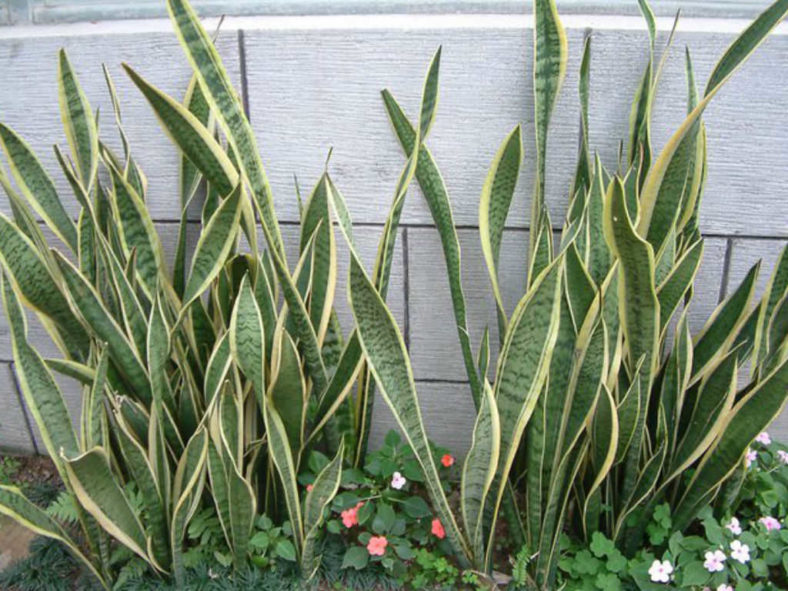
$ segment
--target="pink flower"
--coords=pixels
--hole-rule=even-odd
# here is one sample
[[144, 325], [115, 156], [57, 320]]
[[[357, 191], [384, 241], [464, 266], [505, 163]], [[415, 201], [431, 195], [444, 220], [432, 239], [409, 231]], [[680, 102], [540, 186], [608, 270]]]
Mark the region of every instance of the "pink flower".
[[703, 566], [710, 572], [721, 572], [724, 568], [724, 563], [726, 556], [723, 552], [719, 550], [709, 551], [705, 553], [705, 559]]
[[732, 517], [731, 520], [724, 526], [734, 535], [740, 535], [742, 532], [741, 526], [739, 521], [736, 517]]
[[357, 514], [359, 509], [363, 506], [364, 502], [359, 502], [355, 507], [349, 508], [341, 512], [341, 517], [343, 524], [346, 528], [350, 528], [358, 524], [358, 518]]
[[777, 455], [780, 461], [783, 463], [788, 465], [788, 452], [787, 452], [783, 450], [777, 450]]
[[445, 539], [445, 530], [441, 522], [438, 518], [434, 518], [432, 521], [431, 533], [440, 539]]
[[780, 521], [775, 518], [770, 516], [766, 516], [759, 519], [759, 523], [763, 524], [767, 531], [777, 530], [781, 530], [781, 525]]
[[750, 560], [750, 550], [748, 545], [743, 543], [738, 540], [734, 540], [730, 545], [731, 553], [731, 558], [732, 558], [742, 564], [744, 564]]
[[745, 459], [745, 464], [748, 469], [757, 458], [757, 453], [753, 450], [748, 448]]
[[372, 536], [369, 541], [367, 545], [367, 550], [371, 556], [383, 556], [387, 547], [388, 543], [387, 539], [383, 536]]
[[313, 484], [307, 484], [306, 486], [306, 490], [307, 492], [311, 492], [313, 490], [314, 486]]
[[441, 459], [441, 462], [444, 467], [450, 467], [454, 464], [455, 460], [455, 459], [452, 455], [448, 454], [444, 454]]
[[663, 583], [667, 583], [670, 581], [673, 570], [672, 564], [668, 561], [664, 561], [654, 560], [654, 561], [648, 571], [652, 582]]
[[768, 433], [764, 431], [765, 432], [761, 432], [757, 437], [756, 435], [755, 441], [762, 444], [762, 445], [767, 446], [771, 444], [771, 439]]
[[720, 584], [717, 588], [716, 591], [734, 591], [734, 589], [732, 586], [722, 583], [724, 584]]
[[401, 473], [397, 471], [393, 473], [390, 485], [393, 489], [399, 490], [403, 488], [407, 481]]

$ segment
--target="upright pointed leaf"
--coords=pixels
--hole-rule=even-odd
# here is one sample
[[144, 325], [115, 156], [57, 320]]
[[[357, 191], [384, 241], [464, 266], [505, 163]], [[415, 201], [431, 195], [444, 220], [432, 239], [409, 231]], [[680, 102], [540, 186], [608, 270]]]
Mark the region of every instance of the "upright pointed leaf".
[[788, 11], [788, 0], [777, 0], [747, 27], [728, 48], [709, 77], [703, 98], [692, 111], [668, 141], [646, 177], [641, 195], [642, 212], [638, 224], [638, 234], [646, 235], [652, 222], [652, 216], [659, 191], [671, 161], [685, 136], [689, 134], [695, 123], [701, 116], [706, 107], [719, 90], [764, 40], [769, 33], [783, 18]]
[[735, 405], [717, 439], [702, 460], [680, 500], [673, 515], [675, 528], [683, 528], [694, 518], [713, 492], [736, 468], [753, 440], [783, 410], [788, 394], [788, 361], [785, 361]]
[[477, 568], [483, 569], [485, 557], [484, 546], [484, 512], [489, 490], [493, 482], [499, 459], [500, 445], [500, 423], [496, 401], [489, 383], [486, 383], [482, 403], [475, 422], [471, 445], [463, 466], [460, 497], [463, 520], [473, 554], [474, 562]]
[[62, 468], [60, 456], [61, 451], [74, 456], [79, 450], [78, 441], [63, 397], [49, 369], [37, 351], [28, 344], [27, 337], [27, 329], [24, 313], [7, 279], [0, 275], [3, 295], [3, 306], [9, 321], [16, 376], [27, 406], [39, 428], [46, 449], [59, 469]]
[[[460, 247], [446, 186], [435, 162], [428, 148], [422, 144], [419, 151], [415, 175], [419, 184], [439, 233], [446, 264], [453, 307], [461, 349], [474, 400], [478, 401], [481, 391], [481, 384], [473, 364], [473, 356], [467, 324], [466, 304], [461, 281], [460, 254]], [[417, 133], [390, 92], [385, 89], [382, 94], [387, 113], [405, 154], [413, 154]]]
[[89, 191], [97, 171], [98, 165], [98, 132], [95, 119], [87, 98], [78, 81], [64, 49], [60, 49], [59, 54], [58, 68], [59, 98], [61, 114], [72, 156], [78, 167], [80, 179], [84, 188]]
[[98, 293], [69, 261], [56, 252], [56, 259], [68, 288], [69, 296], [82, 318], [96, 336], [107, 343], [113, 363], [128, 381], [142, 401], [148, 403], [151, 398], [151, 387], [147, 372], [130, 342], [102, 302]]
[[205, 290], [216, 277], [222, 268], [232, 248], [238, 230], [241, 213], [242, 188], [239, 184], [223, 202], [211, 218], [201, 235], [195, 248], [188, 280], [184, 291], [183, 306], [183, 311]]
[[233, 150], [239, 160], [239, 164], [252, 189], [256, 204], [260, 212], [265, 234], [271, 248], [284, 261], [285, 255], [280, 231], [274, 208], [272, 195], [253, 132], [243, 109], [243, 104], [233, 87], [216, 49], [193, 9], [187, 0], [168, 0], [167, 7], [177, 35], [198, 78], [204, 94], [224, 131]]
[[265, 387], [264, 371], [265, 363], [265, 338], [262, 317], [250, 284], [249, 276], [245, 275], [241, 282], [230, 323], [230, 345], [233, 356], [241, 369], [253, 385], [258, 402], [262, 403]]
[[307, 493], [304, 505], [304, 528], [305, 533], [304, 548], [302, 555], [302, 570], [308, 579], [313, 576], [319, 564], [319, 556], [315, 555], [317, 538], [326, 508], [336, 495], [338, 490], [342, 474], [342, 462], [344, 454], [344, 444], [341, 442], [335, 456], [318, 474], [311, 489]]
[[[635, 485], [640, 457], [651, 386], [659, 359], [658, 343], [659, 333], [659, 304], [655, 290], [654, 255], [651, 246], [636, 233], [627, 210], [623, 185], [617, 177], [608, 191], [605, 213], [605, 232], [609, 246], [620, 262], [621, 272], [619, 283], [619, 312], [626, 344], [630, 374], [639, 380], [638, 392], [639, 398], [637, 416], [626, 462], [623, 497], [627, 497]], [[642, 363], [641, 370], [635, 373], [635, 366]]]
[[198, 506], [204, 485], [206, 469], [208, 444], [208, 436], [205, 428], [200, 428], [189, 441], [181, 457], [177, 467], [173, 484], [173, 498], [175, 505], [172, 517], [170, 538], [174, 573], [177, 585], [182, 586], [185, 573], [185, 569], [182, 544], [188, 524]]
[[523, 155], [520, 126], [518, 125], [502, 143], [492, 163], [483, 188], [479, 208], [479, 232], [481, 237], [482, 249], [497, 306], [499, 334], [505, 334], [507, 318], [498, 281], [498, 265], [500, 249], [505, 223], [522, 163]]
[[270, 455], [279, 475], [281, 484], [297, 550], [299, 554], [303, 547], [304, 529], [298, 489], [296, 466], [289, 445], [286, 431], [281, 419], [274, 406], [270, 397], [266, 397], [266, 403], [263, 408], [263, 413], [269, 445]]
[[200, 119], [187, 108], [149, 83], [125, 63], [124, 69], [149, 102], [163, 128], [184, 154], [221, 196], [228, 196], [238, 183], [238, 173], [226, 153]]
[[462, 561], [468, 563], [471, 559], [470, 551], [465, 540], [456, 523], [442, 488], [429, 445], [420, 410], [412, 371], [402, 337], [390, 312], [362, 267], [355, 253], [351, 249], [351, 262], [349, 284], [349, 299], [357, 327], [361, 345], [381, 394], [393, 413], [425, 474], [426, 485], [437, 514], [446, 531], [448, 539]]
[[0, 213], [0, 259], [12, 282], [28, 306], [52, 319], [63, 338], [62, 342], [76, 359], [83, 359], [87, 353], [89, 342], [88, 335], [72, 311], [66, 298], [44, 259], [44, 254], [38, 251], [32, 241], [12, 222]]
[[22, 193], [36, 212], [47, 224], [52, 230], [73, 252], [77, 252], [78, 247], [76, 227], [73, 221], [66, 211], [58, 195], [52, 180], [36, 157], [29, 145], [11, 129], [0, 122], [0, 141], [8, 159], [12, 173]]
[[[511, 319], [500, 354], [496, 371], [495, 396], [500, 415], [501, 435], [501, 448], [495, 484], [491, 490], [493, 506], [493, 516], [497, 513], [513, 463], [526, 427], [533, 413], [547, 378], [553, 349], [557, 338], [561, 296], [561, 279], [564, 261], [560, 256], [539, 276], [517, 305]], [[489, 561], [492, 544], [488, 541], [487, 552]], [[494, 521], [491, 526], [491, 537], [494, 530]]]
[[537, 242], [533, 229], [542, 227], [547, 211], [544, 201], [548, 126], [566, 71], [568, 49], [566, 36], [554, 0], [534, 0], [534, 67], [533, 72], [536, 148], [536, 162], [535, 183], [530, 226], [532, 230], [531, 235], [531, 258], [534, 258]]

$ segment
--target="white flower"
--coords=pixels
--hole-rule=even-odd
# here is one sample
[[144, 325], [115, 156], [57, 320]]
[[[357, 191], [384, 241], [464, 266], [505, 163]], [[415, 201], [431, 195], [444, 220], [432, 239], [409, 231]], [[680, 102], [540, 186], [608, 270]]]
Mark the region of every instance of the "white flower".
[[724, 563], [726, 556], [723, 552], [719, 550], [705, 552], [705, 556], [704, 567], [710, 572], [721, 572], [724, 568]]
[[390, 484], [393, 489], [399, 490], [403, 488], [407, 481], [400, 472], [394, 472]]
[[673, 571], [673, 567], [669, 561], [664, 561], [654, 560], [654, 561], [648, 571], [652, 582], [663, 583], [669, 583]]
[[721, 584], [717, 587], [717, 591], [734, 591], [734, 589], [732, 586], [725, 584]]
[[788, 464], [788, 452], [787, 452], [783, 450], [777, 450], [777, 455], [781, 462], [785, 464]]
[[781, 525], [780, 521], [775, 518], [770, 516], [759, 518], [759, 522], [763, 524], [767, 531], [776, 530], [781, 530]]
[[734, 535], [740, 535], [742, 532], [741, 526], [739, 521], [736, 517], [732, 517], [731, 520], [724, 526]]
[[757, 437], [756, 435], [755, 441], [762, 444], [762, 445], [767, 446], [771, 444], [771, 439], [768, 433], [768, 432], [763, 431], [765, 432], [761, 432]]
[[746, 455], [745, 461], [746, 467], [750, 467], [753, 462], [757, 459], [757, 454], [758, 453], [753, 450], [748, 448]]
[[730, 545], [731, 553], [731, 558], [743, 564], [744, 564], [750, 560], [750, 550], [748, 545], [743, 543], [738, 540], [733, 540]]

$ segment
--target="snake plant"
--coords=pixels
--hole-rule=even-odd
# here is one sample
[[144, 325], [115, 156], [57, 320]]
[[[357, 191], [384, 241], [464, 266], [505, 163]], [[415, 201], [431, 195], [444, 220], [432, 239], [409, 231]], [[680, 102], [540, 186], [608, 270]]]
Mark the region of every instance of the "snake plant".
[[[458, 557], [481, 572], [491, 570], [493, 542], [501, 513], [512, 539], [531, 553], [530, 584], [535, 588], [553, 588], [559, 537], [566, 527], [585, 538], [601, 529], [628, 554], [639, 547], [651, 508], [669, 500], [677, 527], [685, 528], [704, 505], [735, 488], [749, 443], [783, 409], [788, 391], [788, 337], [784, 328], [788, 304], [788, 251], [783, 251], [763, 299], [751, 310], [758, 265], [717, 309], [698, 335], [690, 335], [687, 317], [704, 246], [697, 217], [706, 173], [706, 141], [702, 114], [711, 99], [788, 12], [788, 0], [777, 0], [730, 45], [712, 72], [702, 95], [696, 89], [690, 55], [686, 55], [689, 100], [686, 119], [655, 158], [650, 143], [650, 113], [661, 68], [654, 60], [656, 24], [646, 0], [639, 1], [649, 32], [650, 58], [633, 103], [626, 160], [612, 173], [588, 149], [590, 39], [586, 41], [580, 70], [581, 146], [559, 246], [553, 246], [553, 228], [544, 200], [547, 137], [551, 113], [564, 78], [568, 44], [553, 1], [534, 1], [535, 176], [530, 228], [527, 289], [512, 312], [504, 309], [498, 267], [503, 231], [524, 156], [522, 132], [519, 124], [504, 140], [493, 161], [479, 200], [479, 231], [497, 313], [501, 348], [492, 372], [486, 330], [476, 357], [472, 348], [459, 265], [460, 251], [447, 191], [435, 161], [425, 144], [419, 147], [415, 175], [430, 210], [442, 244], [461, 349], [477, 414], [471, 445], [464, 463], [459, 515], [452, 514], [431, 466], [410, 360], [396, 322], [354, 253], [348, 293], [364, 353], [381, 392], [423, 465], [434, 504]], [[384, 90], [385, 107], [404, 152], [411, 157], [422, 137], [388, 91]], [[739, 389], [738, 374], [749, 362], [750, 381]]]
[[[492, 372], [486, 334], [474, 356], [460, 274], [460, 250], [447, 191], [426, 142], [437, 109], [440, 49], [428, 68], [418, 120], [410, 122], [390, 92], [383, 91], [384, 105], [407, 158], [394, 193], [371, 274], [363, 268], [356, 250], [350, 213], [328, 172], [321, 176], [303, 208], [297, 262], [289, 263], [262, 160], [243, 108], [208, 34], [186, 0], [167, 0], [171, 17], [194, 74], [182, 101], [170, 97], [124, 66], [181, 153], [179, 233], [171, 272], [145, 202], [147, 183], [123, 132], [120, 104], [105, 70], [124, 153], [116, 154], [99, 139], [97, 120], [64, 51], [59, 56], [59, 102], [71, 156], [55, 151], [80, 210], [73, 221], [46, 170], [20, 135], [0, 123], [0, 139], [14, 182], [0, 171], [13, 216], [0, 215], [3, 306], [9, 319], [18, 382], [47, 448], [78, 510], [80, 534], [69, 531], [12, 487], [0, 487], [0, 511], [69, 547], [105, 587], [113, 582], [112, 545], [122, 544], [164, 577], [184, 577], [184, 535], [190, 519], [200, 508], [214, 507], [236, 568], [245, 566], [252, 523], [259, 511], [289, 522], [303, 573], [309, 578], [319, 563], [317, 542], [324, 512], [339, 487], [343, 467], [364, 459], [375, 389], [389, 405], [422, 467], [433, 506], [461, 563], [488, 572], [499, 513], [504, 512], [513, 538], [533, 551], [532, 584], [550, 588], [559, 533], [566, 525], [587, 536], [602, 528], [626, 550], [637, 545], [649, 507], [668, 498], [680, 526], [689, 523], [701, 505], [735, 487], [746, 446], [784, 405], [788, 375], [786, 332], [788, 257], [784, 252], [762, 302], [750, 312], [756, 267], [693, 339], [685, 318], [702, 249], [697, 216], [705, 172], [703, 109], [788, 10], [788, 0], [778, 0], [733, 43], [713, 72], [702, 97], [696, 92], [688, 55], [689, 102], [687, 119], [652, 163], [648, 118], [660, 68], [653, 65], [654, 18], [644, 1], [653, 54], [633, 105], [627, 165], [611, 175], [590, 153], [587, 143], [589, 44], [581, 67], [582, 146], [558, 254], [544, 197], [548, 124], [566, 70], [566, 39], [553, 1], [535, 1], [535, 81], [536, 165], [526, 292], [511, 314], [503, 307], [497, 269], [501, 238], [524, 153], [519, 125], [502, 143], [481, 195], [479, 228], [496, 304], [502, 349]], [[458, 515], [446, 498], [432, 458], [406, 347], [385, 302], [399, 220], [412, 179], [420, 184], [442, 240], [463, 358], [478, 413], [463, 471]], [[351, 255], [348, 295], [357, 326], [345, 336], [333, 310], [338, 239], [347, 242]], [[29, 343], [24, 305], [35, 313], [63, 354], [46, 360]], [[296, 483], [300, 465], [314, 448], [333, 456], [304, 496]], [[54, 373], [82, 383], [84, 404], [75, 430]], [[188, 211], [202, 201], [197, 247], [187, 256]], [[750, 360], [751, 384], [737, 391], [738, 370]], [[56, 236], [57, 244], [47, 243], [38, 219]]]
[[[1, 123], [0, 138], [16, 187], [2, 170], [0, 180], [11, 204], [12, 217], [0, 214], [0, 253], [3, 305], [9, 320], [17, 377], [25, 400], [79, 514], [80, 535], [67, 530], [12, 487], [0, 487], [0, 510], [42, 535], [63, 541], [105, 587], [115, 580], [110, 550], [119, 542], [161, 575], [183, 581], [185, 530], [196, 511], [214, 507], [236, 569], [246, 566], [253, 521], [259, 512], [289, 523], [304, 576], [309, 579], [319, 565], [318, 542], [324, 511], [337, 492], [343, 467], [364, 460], [374, 390], [356, 331], [343, 335], [334, 308], [337, 275], [336, 220], [352, 244], [350, 217], [328, 173], [321, 176], [303, 207], [297, 261], [288, 263], [268, 181], [248, 120], [211, 39], [186, 0], [168, 0], [168, 11], [194, 73], [182, 101], [166, 95], [126, 64], [125, 69], [181, 153], [179, 203], [182, 211], [173, 266], [169, 270], [161, 240], [146, 205], [147, 183], [123, 131], [120, 104], [108, 71], [104, 71], [124, 152], [116, 155], [99, 137], [97, 119], [64, 51], [59, 52], [58, 94], [70, 155], [55, 151], [78, 205], [78, 220], [72, 219], [50, 176], [24, 139]], [[386, 294], [403, 198], [415, 165], [405, 166], [377, 254], [374, 282], [376, 293]], [[36, 314], [62, 353], [62, 358], [44, 359], [29, 342], [23, 304]], [[75, 430], [54, 374], [82, 383], [83, 408]], [[332, 457], [304, 496], [296, 480], [302, 464], [315, 448]], [[422, 125], [426, 134], [437, 87], [438, 55], [427, 77]], [[198, 232], [196, 247], [187, 255], [187, 233]], [[201, 203], [200, 223], [191, 222], [188, 212]], [[57, 236], [48, 243], [36, 218]]]

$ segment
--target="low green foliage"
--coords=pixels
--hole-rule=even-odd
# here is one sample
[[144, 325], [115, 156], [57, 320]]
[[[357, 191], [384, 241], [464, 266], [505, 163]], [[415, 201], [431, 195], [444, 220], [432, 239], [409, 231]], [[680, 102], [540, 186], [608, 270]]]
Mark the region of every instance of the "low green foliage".
[[0, 458], [0, 484], [14, 484], [16, 476], [20, 466], [20, 462], [19, 459], [12, 456], [4, 456]]
[[734, 501], [723, 498], [717, 506], [718, 510], [732, 513], [752, 522], [765, 515], [770, 515], [784, 522], [788, 516], [788, 447], [778, 442], [771, 442], [768, 434], [761, 434], [761, 439], [765, 436], [770, 443], [764, 444], [757, 441], [753, 442], [746, 459], [747, 466], [738, 487], [735, 487], [736, 497]]
[[[70, 591], [74, 589], [75, 581], [79, 579], [79, 566], [74, 560], [66, 547], [54, 540], [43, 538], [36, 538], [31, 542], [29, 556], [7, 567], [0, 572], [0, 589], [14, 589], [20, 591]], [[95, 589], [90, 580], [82, 577], [81, 582], [85, 590]]]
[[[452, 548], [445, 536], [445, 530], [427, 501], [423, 474], [412, 450], [394, 430], [386, 435], [382, 448], [369, 453], [362, 468], [344, 470], [339, 492], [331, 503], [326, 529], [327, 536], [341, 539], [345, 549], [341, 569], [379, 571], [389, 577], [413, 588], [455, 585], [463, 574], [455, 565]], [[431, 446], [433, 459], [440, 467], [441, 482], [445, 493], [451, 495], [456, 483], [452, 466], [454, 459], [445, 448]], [[311, 486], [313, 474], [321, 469], [328, 460], [318, 452], [314, 452], [307, 463], [311, 471], [302, 474], [300, 480], [305, 487]]]
[[672, 527], [669, 504], [662, 504], [657, 507], [649, 523], [649, 545], [628, 559], [619, 551], [614, 542], [600, 532], [595, 532], [588, 546], [563, 535], [560, 551], [558, 583], [568, 590], [605, 590], [638, 589], [652, 591], [662, 588], [685, 589], [711, 588], [716, 589], [780, 589], [788, 582], [788, 531], [783, 520], [765, 521], [740, 519], [729, 515], [716, 519], [710, 506], [703, 509], [688, 532], [677, 531]]

